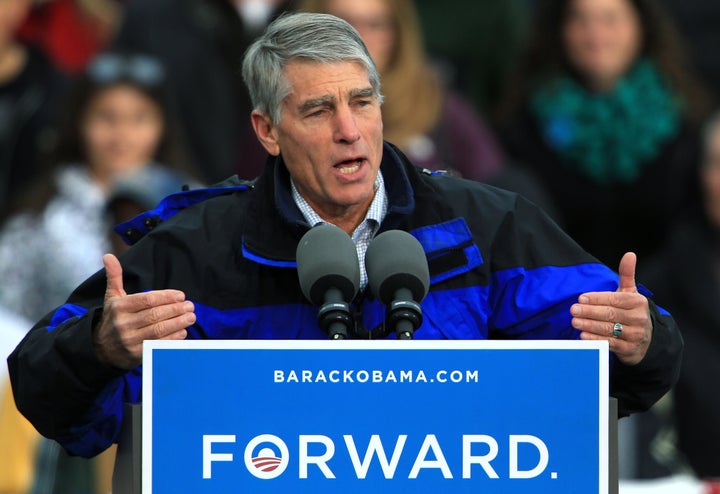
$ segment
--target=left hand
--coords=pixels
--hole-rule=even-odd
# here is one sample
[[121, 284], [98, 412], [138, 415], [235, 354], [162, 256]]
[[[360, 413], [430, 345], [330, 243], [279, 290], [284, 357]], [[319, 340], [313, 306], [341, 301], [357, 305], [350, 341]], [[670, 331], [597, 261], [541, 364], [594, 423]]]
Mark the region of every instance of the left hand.
[[[572, 306], [570, 311], [573, 316], [572, 326], [581, 331], [581, 340], [609, 340], [609, 350], [613, 352], [623, 364], [632, 365], [639, 363], [644, 357], [649, 347], [653, 331], [647, 298], [638, 292], [635, 281], [636, 255], [629, 251], [623, 257], [619, 266], [619, 286], [616, 292], [591, 292], [580, 295], [577, 303]], [[616, 323], [620, 323], [622, 327], [621, 334], [616, 336], [612, 333]]]

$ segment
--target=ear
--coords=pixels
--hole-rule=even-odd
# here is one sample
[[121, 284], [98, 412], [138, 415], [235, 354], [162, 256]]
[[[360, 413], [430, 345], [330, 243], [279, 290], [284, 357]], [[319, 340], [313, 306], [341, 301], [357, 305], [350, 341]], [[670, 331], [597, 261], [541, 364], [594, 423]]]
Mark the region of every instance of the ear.
[[277, 129], [269, 115], [264, 114], [258, 110], [253, 110], [251, 114], [251, 119], [254, 130], [260, 142], [269, 154], [277, 157], [280, 153], [280, 146], [278, 140]]

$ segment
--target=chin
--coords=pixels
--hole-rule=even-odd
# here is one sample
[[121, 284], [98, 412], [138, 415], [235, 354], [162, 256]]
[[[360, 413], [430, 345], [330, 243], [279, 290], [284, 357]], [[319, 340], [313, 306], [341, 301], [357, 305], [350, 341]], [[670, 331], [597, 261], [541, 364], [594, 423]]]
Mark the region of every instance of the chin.
[[374, 192], [371, 187], [370, 192], [366, 191], [361, 192], [363, 193], [347, 194], [341, 194], [334, 198], [334, 202], [339, 205], [346, 207], [351, 207], [365, 205], [369, 206], [374, 196]]

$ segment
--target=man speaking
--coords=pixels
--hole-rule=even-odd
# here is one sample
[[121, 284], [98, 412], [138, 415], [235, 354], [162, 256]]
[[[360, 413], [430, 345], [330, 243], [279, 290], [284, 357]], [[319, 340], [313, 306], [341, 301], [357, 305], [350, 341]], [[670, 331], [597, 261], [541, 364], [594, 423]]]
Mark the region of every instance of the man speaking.
[[168, 197], [157, 208], [123, 226], [122, 232], [136, 245], [118, 259], [109, 254], [104, 257], [105, 268], [77, 288], [66, 303], [39, 322], [8, 359], [16, 405], [41, 433], [60, 442], [71, 454], [94, 456], [118, 439], [124, 402], [140, 402], [142, 342], [151, 339], [315, 339], [328, 337], [318, 325], [318, 308], [305, 298], [298, 279], [296, 249], [305, 232], [320, 223], [331, 223], [348, 233], [357, 251], [360, 271], [359, 293], [349, 303], [352, 316], [348, 337], [386, 338], [385, 307], [370, 291], [363, 257], [373, 237], [391, 229], [409, 232], [421, 243], [429, 265], [429, 291], [422, 304], [423, 321], [413, 336], [419, 339], [608, 339], [611, 352], [611, 393], [619, 399], [621, 415], [647, 409], [669, 389], [677, 377], [682, 341], [673, 319], [637, 290], [634, 277], [636, 258], [627, 253], [620, 262], [619, 276], [587, 254], [539, 210], [520, 196], [477, 183], [414, 168], [395, 146], [383, 141], [381, 86], [378, 73], [358, 33], [345, 21], [319, 13], [282, 16], [248, 49], [242, 72], [254, 105], [251, 117], [257, 137], [271, 156], [261, 176], [252, 182], [231, 180], [218, 187], [184, 192]]

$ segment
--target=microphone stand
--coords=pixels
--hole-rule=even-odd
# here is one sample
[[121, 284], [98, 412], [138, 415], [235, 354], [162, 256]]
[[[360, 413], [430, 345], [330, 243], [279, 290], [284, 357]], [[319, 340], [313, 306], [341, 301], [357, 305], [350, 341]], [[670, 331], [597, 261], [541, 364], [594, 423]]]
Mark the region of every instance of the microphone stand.
[[410, 340], [414, 339], [414, 331], [422, 325], [422, 310], [420, 305], [414, 301], [411, 290], [405, 288], [401, 288], [396, 291], [394, 299], [388, 306], [386, 316], [387, 321], [394, 330], [399, 340]]
[[348, 329], [353, 322], [350, 309], [349, 304], [343, 300], [342, 293], [339, 289], [332, 287], [327, 290], [324, 298], [324, 302], [318, 312], [318, 322], [321, 329], [328, 334], [331, 340], [336, 340], [347, 339], [348, 335]]

